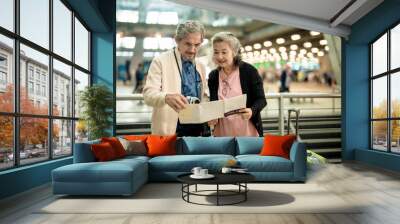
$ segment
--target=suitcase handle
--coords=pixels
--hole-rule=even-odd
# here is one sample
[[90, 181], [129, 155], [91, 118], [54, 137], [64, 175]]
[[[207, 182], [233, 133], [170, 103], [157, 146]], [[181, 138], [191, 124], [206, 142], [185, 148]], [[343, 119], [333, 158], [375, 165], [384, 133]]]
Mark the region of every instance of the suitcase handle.
[[291, 133], [290, 132], [290, 129], [291, 115], [292, 112], [295, 113], [296, 118], [295, 123], [295, 134], [298, 138], [299, 137], [298, 134], [298, 123], [300, 112], [300, 110], [298, 109], [289, 109], [288, 112], [288, 125], [287, 134]]

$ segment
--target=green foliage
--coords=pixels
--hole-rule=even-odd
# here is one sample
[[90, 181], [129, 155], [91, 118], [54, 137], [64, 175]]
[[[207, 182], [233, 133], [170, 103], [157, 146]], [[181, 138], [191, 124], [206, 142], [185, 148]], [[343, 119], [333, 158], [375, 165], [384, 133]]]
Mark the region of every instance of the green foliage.
[[90, 140], [96, 139], [102, 137], [109, 136], [109, 133], [106, 131], [112, 126], [113, 104], [114, 101], [112, 92], [105, 86], [100, 84], [96, 84], [85, 88], [80, 94], [80, 101], [79, 105], [82, 109], [82, 113], [81, 117], [85, 122], [88, 128]]

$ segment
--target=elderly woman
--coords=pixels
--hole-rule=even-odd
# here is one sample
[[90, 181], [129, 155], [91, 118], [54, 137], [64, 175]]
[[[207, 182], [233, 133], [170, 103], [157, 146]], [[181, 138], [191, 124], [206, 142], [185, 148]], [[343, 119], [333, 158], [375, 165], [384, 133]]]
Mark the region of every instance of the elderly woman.
[[241, 109], [238, 114], [234, 114], [224, 118], [208, 122], [210, 126], [215, 126], [214, 131], [214, 136], [263, 136], [262, 122], [260, 112], [266, 106], [266, 102], [262, 80], [256, 69], [251, 65], [245, 62], [241, 61], [240, 52], [240, 42], [234, 35], [228, 32], [221, 32], [214, 35], [212, 39], [213, 55], [213, 61], [218, 66], [216, 70], [210, 71], [208, 83], [211, 101], [222, 100], [244, 94], [247, 94], [246, 108]]

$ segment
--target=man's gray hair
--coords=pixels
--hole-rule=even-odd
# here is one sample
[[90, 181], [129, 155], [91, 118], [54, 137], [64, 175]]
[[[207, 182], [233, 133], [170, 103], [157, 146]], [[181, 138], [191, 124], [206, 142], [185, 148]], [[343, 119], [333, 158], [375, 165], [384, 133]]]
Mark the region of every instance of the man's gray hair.
[[204, 26], [200, 22], [192, 20], [191, 20], [186, 21], [186, 22], [178, 24], [175, 34], [175, 39], [179, 41], [183, 39], [190, 33], [200, 33], [201, 35], [201, 39], [203, 40], [205, 34], [205, 30]]
[[234, 64], [237, 65], [241, 62], [241, 57], [240, 50], [241, 46], [240, 42], [236, 36], [235, 36], [230, 32], [219, 32], [214, 35], [211, 40], [212, 45], [216, 44], [214, 43], [224, 42], [228, 44], [232, 50], [234, 54]]

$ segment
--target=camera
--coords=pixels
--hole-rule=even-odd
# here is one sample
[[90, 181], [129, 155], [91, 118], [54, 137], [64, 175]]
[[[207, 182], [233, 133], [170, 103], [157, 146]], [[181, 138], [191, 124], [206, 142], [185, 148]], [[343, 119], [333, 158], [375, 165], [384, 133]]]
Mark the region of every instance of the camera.
[[199, 104], [200, 103], [200, 99], [196, 97], [188, 96], [186, 96], [186, 98], [190, 105], [191, 104]]

